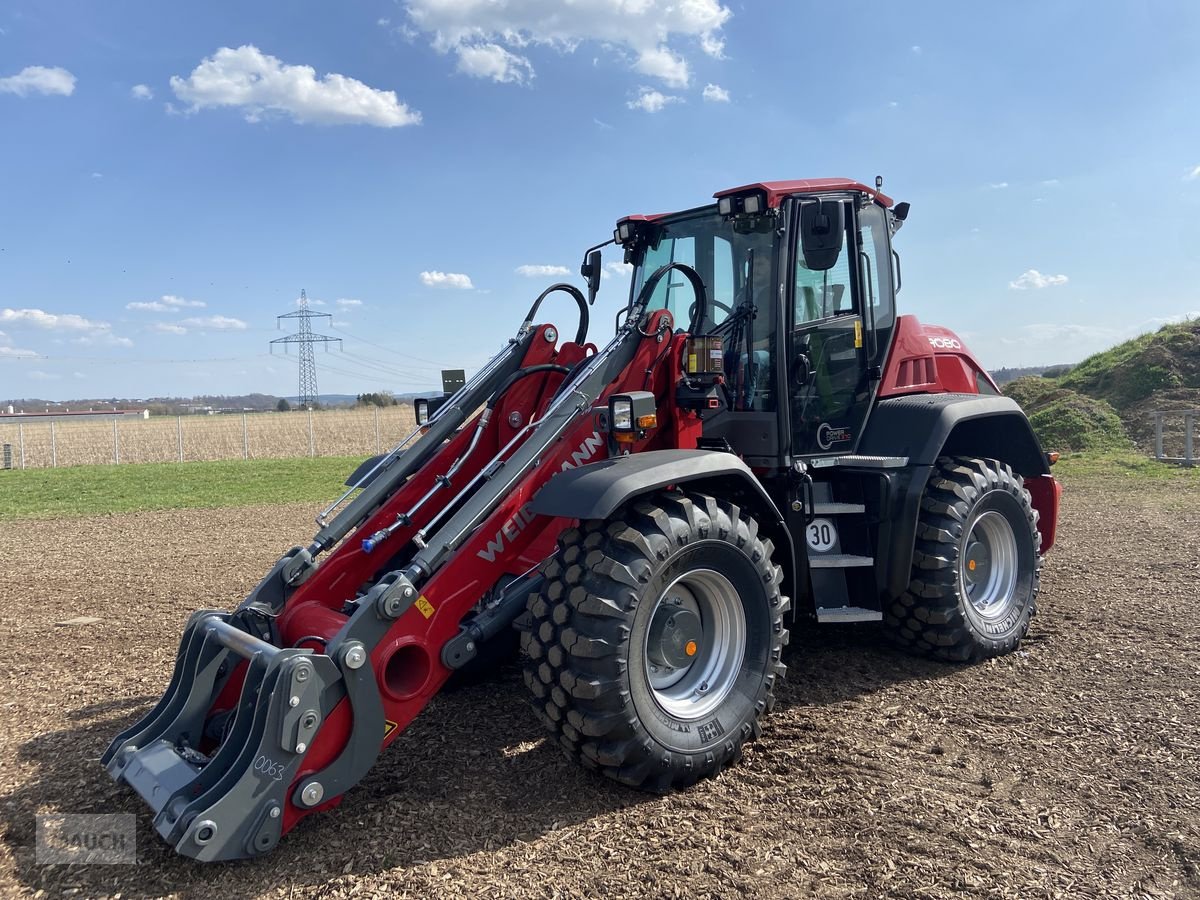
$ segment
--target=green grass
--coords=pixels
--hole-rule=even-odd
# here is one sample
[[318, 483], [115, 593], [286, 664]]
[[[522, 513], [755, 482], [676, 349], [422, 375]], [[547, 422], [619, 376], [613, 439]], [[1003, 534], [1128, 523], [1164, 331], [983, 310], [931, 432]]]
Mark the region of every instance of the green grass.
[[1097, 483], [1114, 480], [1124, 483], [1134, 480], [1148, 484], [1174, 485], [1183, 488], [1200, 488], [1200, 466], [1188, 469], [1178, 465], [1163, 463], [1131, 451], [1117, 451], [1097, 453], [1064, 453], [1052, 470], [1054, 474], [1068, 484], [1073, 481], [1093, 481]]
[[91, 466], [50, 469], [0, 471], [0, 519], [67, 517], [161, 509], [249, 506], [301, 501], [319, 503], [332, 500], [341, 493], [343, 482], [362, 459], [334, 458], [263, 460]]
[[[70, 517], [162, 509], [236, 507], [295, 502], [325, 503], [340, 495], [345, 477], [362, 461], [357, 458], [320, 458], [308, 459], [229, 461], [80, 467], [0, 472], [0, 520]], [[1066, 482], [1117, 480], [1176, 486], [1183, 489], [1200, 488], [1200, 467], [1192, 469], [1157, 462], [1132, 452], [1065, 453], [1053, 471]]]
[[1141, 335], [1086, 359], [1057, 381], [1060, 385], [1109, 402], [1120, 412], [1159, 391], [1183, 387], [1200, 387], [1197, 378], [1200, 373], [1200, 322], [1190, 320], [1181, 323], [1164, 325], [1157, 331]]

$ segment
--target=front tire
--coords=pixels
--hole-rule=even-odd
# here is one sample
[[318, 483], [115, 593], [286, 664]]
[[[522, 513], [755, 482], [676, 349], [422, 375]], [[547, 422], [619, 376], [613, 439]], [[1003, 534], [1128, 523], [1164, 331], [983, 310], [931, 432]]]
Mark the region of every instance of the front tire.
[[907, 648], [948, 661], [975, 661], [1004, 654], [1017, 649], [1034, 616], [1042, 561], [1036, 511], [1019, 475], [1004, 463], [994, 460], [942, 457], [932, 473], [921, 504], [910, 586], [891, 606], [884, 619], [884, 626], [894, 640]]
[[606, 521], [586, 523], [561, 535], [557, 553], [545, 566], [545, 585], [528, 603], [532, 629], [522, 637], [528, 661], [524, 677], [540, 717], [570, 756], [628, 786], [660, 793], [714, 775], [740, 757], [743, 743], [760, 735], [759, 719], [774, 706], [774, 685], [786, 669], [779, 659], [788, 636], [783, 621], [790, 602], [779, 593], [781, 570], [772, 562], [773, 545], [760, 537], [757, 521], [734, 505], [707, 495], [666, 492], [629, 504]]

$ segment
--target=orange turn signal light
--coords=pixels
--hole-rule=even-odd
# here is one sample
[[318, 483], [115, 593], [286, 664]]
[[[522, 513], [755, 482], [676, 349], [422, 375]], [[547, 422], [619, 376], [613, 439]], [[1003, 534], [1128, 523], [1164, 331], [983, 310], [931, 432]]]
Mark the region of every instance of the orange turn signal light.
[[1060, 453], [1056, 451], [1052, 451], [1045, 454], [1047, 461], [1049, 465], [1053, 465], [1058, 462], [1060, 457]]
[[619, 443], [626, 443], [631, 444], [635, 442], [635, 434], [632, 432], [626, 432], [618, 431], [611, 434], [614, 440]]
[[657, 427], [657, 417], [655, 413], [654, 413], [638, 417], [637, 422], [637, 428], [644, 429]]

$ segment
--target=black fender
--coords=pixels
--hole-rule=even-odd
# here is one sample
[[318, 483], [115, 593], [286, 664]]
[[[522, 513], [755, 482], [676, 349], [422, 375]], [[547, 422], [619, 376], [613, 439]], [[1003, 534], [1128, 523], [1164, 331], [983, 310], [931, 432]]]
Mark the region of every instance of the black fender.
[[[359, 486], [359, 481], [370, 472], [379, 462], [385, 458], [388, 454], [380, 454], [369, 458], [359, 465], [349, 477], [345, 480], [345, 485], [349, 487]], [[379, 473], [375, 472], [363, 484], [364, 487], [376, 478]]]
[[880, 590], [888, 597], [896, 597], [905, 591], [909, 582], [921, 500], [937, 458], [946, 455], [996, 459], [1005, 462], [1026, 479], [1050, 473], [1044, 452], [1024, 412], [1014, 400], [1004, 396], [968, 394], [925, 394], [880, 399], [870, 416], [858, 452], [863, 455], [908, 457], [908, 466], [883, 476], [888, 480], [889, 508], [881, 517], [876, 553], [886, 564], [876, 566]]
[[784, 517], [753, 471], [737, 456], [723, 451], [669, 449], [642, 452], [595, 462], [564, 471], [551, 478], [534, 497], [529, 507], [532, 513], [569, 519], [591, 520], [606, 519], [628, 501], [668, 486], [687, 484], [695, 489], [729, 500], [754, 513], [762, 531], [783, 552], [776, 555], [784, 573], [784, 592], [794, 597], [795, 557], [793, 542]]

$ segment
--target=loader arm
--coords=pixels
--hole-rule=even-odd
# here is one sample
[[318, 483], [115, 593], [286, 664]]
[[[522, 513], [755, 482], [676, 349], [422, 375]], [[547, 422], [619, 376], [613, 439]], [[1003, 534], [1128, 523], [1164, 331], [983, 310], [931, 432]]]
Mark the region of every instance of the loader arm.
[[[370, 481], [334, 518], [319, 517], [320, 530], [309, 547], [291, 550], [233, 613], [202, 611], [189, 620], [166, 695], [148, 715], [118, 736], [101, 760], [113, 777], [134, 787], [155, 811], [155, 827], [181, 854], [203, 860], [237, 859], [266, 853], [306, 814], [336, 805], [451, 676], [442, 651], [494, 586], [524, 575], [549, 555], [565, 520], [533, 514], [528, 503], [551, 476], [608, 455], [597, 419], [598, 402], [613, 391], [650, 389], [666, 401], [674, 384], [673, 366], [659, 364], [684, 337], [673, 333], [669, 312], [643, 313], [659, 277], [677, 265], [665, 267], [648, 281], [612, 342], [601, 350], [571, 342], [556, 348], [557, 328], [525, 325], [514, 340], [442, 409], [414, 445], [386, 457], [369, 473]], [[664, 417], [649, 443], [670, 446], [699, 435], [699, 424], [663, 401]]]

